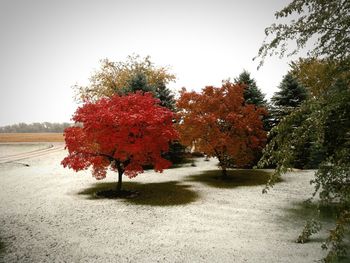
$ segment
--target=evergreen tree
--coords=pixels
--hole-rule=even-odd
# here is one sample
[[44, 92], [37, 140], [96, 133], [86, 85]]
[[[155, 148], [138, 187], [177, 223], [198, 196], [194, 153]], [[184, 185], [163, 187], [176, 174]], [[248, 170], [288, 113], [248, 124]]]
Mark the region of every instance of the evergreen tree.
[[156, 86], [155, 91], [156, 97], [162, 102], [160, 103], [162, 106], [174, 111], [175, 109], [175, 101], [173, 92], [168, 88], [166, 86], [163, 82], [161, 82]]
[[282, 107], [288, 107], [295, 108], [299, 106], [307, 97], [307, 91], [290, 72], [289, 74], [285, 75], [282, 81], [279, 86], [279, 91], [275, 93], [271, 99], [271, 100], [275, 106]]
[[265, 131], [269, 131], [272, 128], [270, 118], [271, 120], [270, 113], [270, 107], [266, 99], [265, 98], [265, 94], [261, 92], [261, 91], [257, 86], [255, 79], [251, 77], [250, 73], [248, 71], [244, 70], [243, 71], [238, 77], [233, 80], [237, 84], [242, 84], [246, 85], [246, 87], [244, 91], [244, 98], [246, 103], [250, 104], [254, 104], [258, 107], [264, 107], [266, 108], [268, 112], [266, 116], [263, 116], [263, 119], [262, 119]]
[[154, 97], [158, 98], [160, 101], [160, 105], [165, 107], [173, 111], [175, 108], [175, 104], [174, 95], [170, 89], [166, 87], [165, 83], [161, 80], [156, 83], [150, 83], [146, 75], [142, 72], [135, 72], [129, 81], [127, 82], [126, 86], [119, 90], [120, 95], [131, 93], [135, 93], [137, 91], [149, 92], [153, 93]]
[[135, 93], [136, 91], [151, 92], [155, 95], [155, 89], [152, 84], [151, 86], [148, 82], [147, 77], [144, 73], [140, 72], [135, 72], [131, 77], [131, 78], [127, 83], [127, 85], [123, 88], [122, 88], [120, 93], [122, 94]]
[[244, 91], [244, 98], [246, 103], [250, 104], [254, 104], [259, 107], [266, 107], [267, 105], [267, 101], [265, 100], [265, 96], [257, 86], [255, 79], [251, 78], [250, 73], [245, 70], [233, 81], [237, 84], [244, 84], [246, 85], [246, 89]]
[[272, 126], [277, 125], [281, 119], [285, 116], [289, 114], [296, 108], [305, 100], [307, 99], [308, 95], [307, 91], [298, 81], [291, 73], [287, 73], [283, 78], [279, 86], [279, 91], [275, 92], [271, 99], [272, 105], [270, 109], [272, 122]]
[[[271, 128], [276, 126], [284, 117], [292, 113], [295, 109], [299, 107], [303, 101], [307, 99], [308, 96], [306, 88], [298, 82], [298, 81], [291, 73], [287, 73], [283, 78], [279, 86], [279, 91], [275, 92], [271, 100], [272, 104], [269, 109], [270, 110], [269, 123]], [[308, 139], [305, 144], [300, 147], [296, 150], [297, 154], [294, 163], [294, 167], [299, 168], [303, 168], [308, 167], [309, 163], [311, 163], [310, 158], [310, 153], [312, 145], [312, 141]], [[274, 132], [270, 134], [269, 139], [270, 140], [278, 134]]]

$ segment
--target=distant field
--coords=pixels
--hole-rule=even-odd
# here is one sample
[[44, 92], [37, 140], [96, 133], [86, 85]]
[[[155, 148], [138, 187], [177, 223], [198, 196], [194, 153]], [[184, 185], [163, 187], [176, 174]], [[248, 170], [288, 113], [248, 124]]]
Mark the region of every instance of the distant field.
[[62, 133], [0, 133], [0, 143], [9, 142], [63, 142], [64, 138]]

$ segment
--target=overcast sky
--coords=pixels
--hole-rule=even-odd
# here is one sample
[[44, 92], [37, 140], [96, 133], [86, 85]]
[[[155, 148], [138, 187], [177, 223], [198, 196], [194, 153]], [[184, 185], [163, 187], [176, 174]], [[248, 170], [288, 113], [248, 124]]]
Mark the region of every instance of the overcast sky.
[[288, 69], [288, 59], [271, 58], [266, 60], [265, 64], [259, 71], [255, 70], [259, 62], [252, 60], [264, 38], [264, 28], [275, 22], [274, 13], [286, 5], [288, 0], [168, 0], [110, 0], [53, 1], [45, 0], [0, 0], [0, 126], [21, 122], [58, 122], [69, 121], [77, 106], [73, 99], [72, 84], [86, 84], [91, 73], [99, 67], [99, 61], [104, 58], [116, 61], [124, 61], [129, 54], [150, 55], [155, 65], [163, 66], [170, 65], [172, 73], [176, 74], [177, 81], [169, 86], [175, 91], [184, 86], [188, 89], [200, 90], [207, 85], [220, 86], [222, 79], [234, 78], [244, 69], [248, 70], [256, 80], [259, 88], [270, 98]]

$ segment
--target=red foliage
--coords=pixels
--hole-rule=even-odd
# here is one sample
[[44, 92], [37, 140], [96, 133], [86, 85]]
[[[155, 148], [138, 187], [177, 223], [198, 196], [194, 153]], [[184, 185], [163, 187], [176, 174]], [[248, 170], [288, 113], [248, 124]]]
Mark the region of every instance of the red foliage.
[[226, 165], [227, 161], [233, 161], [236, 166], [241, 167], [247, 165], [254, 159], [256, 151], [261, 151], [266, 142], [266, 133], [263, 128], [262, 117], [266, 112], [264, 108], [258, 108], [254, 105], [244, 103], [243, 91], [245, 87], [227, 82], [220, 88], [209, 86], [203, 89], [202, 93], [192, 92], [188, 92], [184, 88], [177, 103], [180, 119], [178, 127], [181, 142], [185, 145], [195, 147], [197, 151], [203, 152], [209, 156], [214, 156], [218, 158], [222, 167]]
[[82, 124], [82, 127], [71, 127], [66, 129], [64, 134], [66, 144], [69, 154], [61, 163], [64, 167], [69, 167], [76, 171], [83, 170], [91, 166], [93, 170], [93, 175], [97, 179], [101, 179], [105, 178], [107, 169], [117, 170], [121, 174], [125, 171], [126, 175], [131, 178], [144, 171], [142, 165], [153, 164], [155, 170], [160, 172], [164, 169], [169, 167], [171, 163], [161, 157], [161, 153], [168, 151], [168, 146], [170, 141], [177, 139], [177, 133], [173, 126], [173, 113], [169, 110], [158, 105], [159, 101], [153, 97], [148, 93], [138, 93], [125, 96], [116, 96], [101, 99], [96, 102], [87, 102], [74, 113], [73, 120], [77, 123]]

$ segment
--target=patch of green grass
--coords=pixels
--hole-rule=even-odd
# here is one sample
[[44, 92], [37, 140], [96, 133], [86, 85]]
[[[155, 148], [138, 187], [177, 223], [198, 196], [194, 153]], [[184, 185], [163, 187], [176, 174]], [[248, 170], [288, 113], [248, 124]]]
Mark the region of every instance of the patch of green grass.
[[255, 169], [237, 169], [227, 170], [227, 177], [223, 178], [221, 175], [221, 170], [220, 169], [216, 170], [211, 170], [200, 174], [188, 176], [186, 181], [195, 182], [200, 182], [212, 187], [223, 188], [233, 188], [243, 186], [254, 186], [263, 185], [267, 183], [271, 174], [271, 173], [263, 170]]
[[89, 188], [83, 190], [78, 193], [80, 195], [87, 195], [89, 199], [99, 199], [103, 198], [116, 199], [120, 199], [126, 202], [137, 205], [164, 206], [184, 205], [196, 201], [199, 197], [197, 193], [193, 191], [189, 185], [180, 184], [178, 181], [171, 181], [170, 182], [152, 183], [144, 184], [132, 182], [127, 182], [123, 183], [123, 189], [132, 193], [138, 193], [134, 194], [121, 196], [108, 194], [108, 196], [100, 195], [96, 193], [105, 191], [108, 193], [116, 187], [116, 183], [98, 183], [94, 184]]

